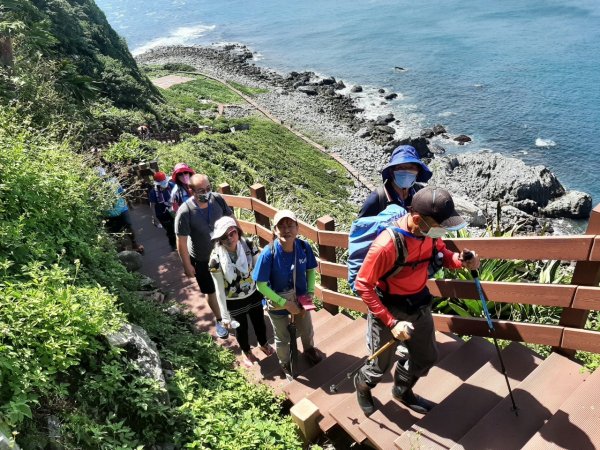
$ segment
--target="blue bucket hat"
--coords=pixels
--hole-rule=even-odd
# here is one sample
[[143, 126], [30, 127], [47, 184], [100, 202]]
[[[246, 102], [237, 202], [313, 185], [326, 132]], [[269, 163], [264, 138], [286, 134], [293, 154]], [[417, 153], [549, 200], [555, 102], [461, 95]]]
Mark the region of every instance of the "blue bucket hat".
[[427, 182], [433, 175], [431, 171], [420, 159], [415, 148], [409, 145], [400, 145], [393, 151], [388, 164], [381, 170], [382, 177], [384, 182], [389, 179], [393, 178], [391, 168], [399, 164], [407, 163], [411, 163], [419, 165], [421, 169], [416, 179], [417, 182]]

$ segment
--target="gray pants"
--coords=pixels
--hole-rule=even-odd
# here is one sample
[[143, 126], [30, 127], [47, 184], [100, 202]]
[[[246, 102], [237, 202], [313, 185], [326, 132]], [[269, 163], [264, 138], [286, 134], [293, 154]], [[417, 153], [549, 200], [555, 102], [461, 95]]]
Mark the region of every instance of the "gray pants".
[[[437, 359], [438, 353], [435, 337], [435, 330], [430, 306], [426, 306], [412, 313], [403, 311], [395, 305], [386, 304], [391, 314], [398, 320], [412, 322], [414, 329], [411, 339], [403, 342], [408, 351], [407, 369], [409, 376], [417, 378], [426, 375]], [[379, 383], [385, 372], [390, 366], [398, 344], [396, 344], [361, 368], [359, 372], [359, 379], [364, 382], [372, 388]], [[370, 356], [386, 343], [393, 338], [391, 330], [372, 314], [368, 312], [367, 347]]]
[[[280, 364], [288, 364], [290, 361], [290, 336], [288, 326], [290, 319], [290, 315], [277, 315], [269, 312], [269, 316], [274, 330], [275, 345], [276, 351]], [[306, 311], [302, 314], [298, 314], [294, 316], [294, 320], [297, 331], [297, 335], [301, 338], [303, 349], [306, 350], [314, 346], [314, 342], [313, 338], [314, 334], [311, 316], [309, 311]]]

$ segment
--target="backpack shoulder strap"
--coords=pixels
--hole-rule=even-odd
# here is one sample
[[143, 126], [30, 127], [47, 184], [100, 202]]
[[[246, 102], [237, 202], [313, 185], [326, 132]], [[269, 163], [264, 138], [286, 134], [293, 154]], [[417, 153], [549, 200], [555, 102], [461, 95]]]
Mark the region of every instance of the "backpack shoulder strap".
[[381, 185], [377, 187], [376, 191], [378, 199], [379, 209], [381, 211], [385, 210], [387, 206], [388, 201], [388, 197], [384, 185]]
[[391, 269], [386, 272], [381, 278], [384, 281], [391, 277], [395, 275], [404, 267], [408, 252], [406, 245], [405, 240], [403, 235], [393, 228], [386, 228], [386, 230], [391, 236], [395, 243], [396, 251], [397, 255], [396, 260], [394, 264]]
[[225, 214], [226, 210], [226, 203], [224, 199], [221, 195], [217, 193], [213, 193], [214, 198], [221, 208], [224, 214]]

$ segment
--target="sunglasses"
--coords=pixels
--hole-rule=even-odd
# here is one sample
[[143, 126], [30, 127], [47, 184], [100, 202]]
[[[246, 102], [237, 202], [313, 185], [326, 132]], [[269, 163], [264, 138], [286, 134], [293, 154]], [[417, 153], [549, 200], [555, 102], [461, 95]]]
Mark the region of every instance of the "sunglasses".
[[233, 236], [237, 235], [238, 232], [235, 228], [234, 230], [232, 230], [221, 237], [220, 240], [228, 240], [232, 238], [233, 238]]

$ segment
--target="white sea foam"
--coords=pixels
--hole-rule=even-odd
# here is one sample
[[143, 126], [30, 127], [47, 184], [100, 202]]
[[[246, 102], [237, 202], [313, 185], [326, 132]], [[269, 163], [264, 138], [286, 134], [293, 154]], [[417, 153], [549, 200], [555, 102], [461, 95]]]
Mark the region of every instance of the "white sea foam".
[[212, 31], [217, 27], [214, 25], [194, 25], [196, 26], [180, 27], [172, 31], [170, 35], [154, 39], [141, 46], [136, 48], [131, 52], [134, 56], [138, 55], [157, 47], [179, 45], [188, 45], [194, 43], [194, 41]]
[[556, 146], [556, 143], [552, 140], [550, 139], [536, 138], [535, 142], [535, 146], [537, 147], [541, 147], [548, 148]]
[[446, 118], [444, 117], [447, 117], [453, 116], [457, 113], [450, 111], [444, 111], [440, 113], [439, 112], [438, 117]]

